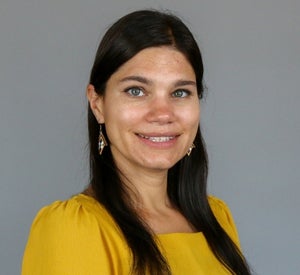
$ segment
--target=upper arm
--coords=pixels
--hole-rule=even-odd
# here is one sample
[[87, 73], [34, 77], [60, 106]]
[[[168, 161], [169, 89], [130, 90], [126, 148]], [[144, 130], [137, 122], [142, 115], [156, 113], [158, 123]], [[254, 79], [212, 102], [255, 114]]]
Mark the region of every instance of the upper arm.
[[238, 235], [238, 233], [233, 217], [229, 208], [223, 201], [217, 198], [213, 197], [209, 197], [209, 199], [210, 205], [215, 216], [219, 223], [232, 240], [240, 249], [240, 243]]
[[[22, 275], [26, 275], [39, 274], [48, 275], [102, 274], [105, 270], [105, 263], [99, 265], [99, 261], [103, 260], [105, 250], [101, 245], [99, 227], [94, 216], [90, 214], [83, 208], [79, 205], [71, 205], [67, 202], [56, 202], [50, 206], [43, 208], [37, 215], [32, 225], [24, 255], [22, 267]], [[104, 269], [99, 270], [99, 266]]]

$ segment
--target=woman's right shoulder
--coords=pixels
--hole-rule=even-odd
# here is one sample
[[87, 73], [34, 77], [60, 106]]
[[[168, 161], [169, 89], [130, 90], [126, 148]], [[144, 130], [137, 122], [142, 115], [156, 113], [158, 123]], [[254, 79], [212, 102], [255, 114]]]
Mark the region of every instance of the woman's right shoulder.
[[49, 205], [45, 206], [39, 210], [32, 224], [32, 228], [42, 227], [44, 230], [51, 229], [52, 230], [59, 229], [59, 231], [69, 230], [75, 226], [78, 228], [82, 226], [86, 227], [93, 226], [91, 227], [103, 225], [104, 227], [107, 223], [113, 225], [114, 223], [111, 217], [102, 205], [98, 201], [91, 197], [87, 195], [82, 194], [78, 194], [66, 200], [62, 201], [55, 201]]
[[112, 265], [110, 261], [111, 255], [111, 248], [108, 249], [108, 241], [112, 242], [115, 247], [122, 252], [125, 248], [124, 241], [117, 226], [105, 208], [96, 200], [84, 194], [76, 195], [65, 201], [56, 201], [47, 206], [43, 207], [36, 216], [32, 224], [24, 253], [22, 268], [22, 274], [102, 274], [110, 274], [109, 271]]

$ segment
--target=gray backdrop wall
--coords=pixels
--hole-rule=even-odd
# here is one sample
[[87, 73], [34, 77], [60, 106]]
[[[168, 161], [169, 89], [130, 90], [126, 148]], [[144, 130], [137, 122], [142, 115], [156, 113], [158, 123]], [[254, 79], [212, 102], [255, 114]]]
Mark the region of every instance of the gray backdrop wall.
[[231, 208], [238, 227], [244, 252], [257, 274], [275, 275], [299, 274], [300, 266], [300, 224], [299, 215], [300, 205], [298, 197], [300, 192], [300, 94], [299, 89], [300, 67], [300, 0], [260, 0], [244, 1], [188, 0], [140, 1], [68, 0], [52, 1], [30, 0], [1, 0], [0, 7], [0, 130], [0, 183], [0, 273], [6, 275], [19, 274], [21, 258], [32, 219], [40, 207], [58, 199], [65, 199], [83, 189], [88, 180], [86, 144], [87, 140], [85, 88], [93, 58], [100, 38], [109, 24], [124, 13], [141, 8], [158, 8], [169, 9], [183, 17], [194, 33], [201, 47], [204, 59], [207, 96], [202, 105], [202, 125], [210, 157], [209, 191], [224, 199]]

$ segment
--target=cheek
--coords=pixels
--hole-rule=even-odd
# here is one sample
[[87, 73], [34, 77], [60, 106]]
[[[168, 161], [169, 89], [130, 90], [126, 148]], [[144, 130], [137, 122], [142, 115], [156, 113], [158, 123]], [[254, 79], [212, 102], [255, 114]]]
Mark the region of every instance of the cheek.
[[110, 127], [116, 129], [127, 128], [127, 129], [132, 127], [141, 120], [141, 118], [143, 115], [143, 110], [138, 109], [140, 108], [135, 108], [131, 106], [128, 106], [119, 102], [115, 102], [107, 106], [111, 106], [113, 107], [106, 108], [104, 111], [104, 115], [105, 123]]
[[189, 108], [182, 112], [181, 115], [184, 122], [188, 127], [193, 128], [198, 128], [198, 126], [200, 122], [200, 110], [199, 106], [196, 105], [194, 108]]

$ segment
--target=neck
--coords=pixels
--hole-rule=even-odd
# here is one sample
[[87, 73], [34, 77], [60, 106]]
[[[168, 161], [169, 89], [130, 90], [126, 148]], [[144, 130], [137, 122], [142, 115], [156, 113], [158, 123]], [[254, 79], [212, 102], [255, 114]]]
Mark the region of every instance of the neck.
[[[131, 201], [134, 208], [139, 209], [152, 210], [170, 207], [170, 202], [167, 193], [167, 170], [162, 171], [152, 170], [150, 171], [134, 171], [134, 173], [126, 173], [122, 178], [123, 182], [125, 183], [128, 188]], [[130, 171], [129, 169], [125, 171]]]

